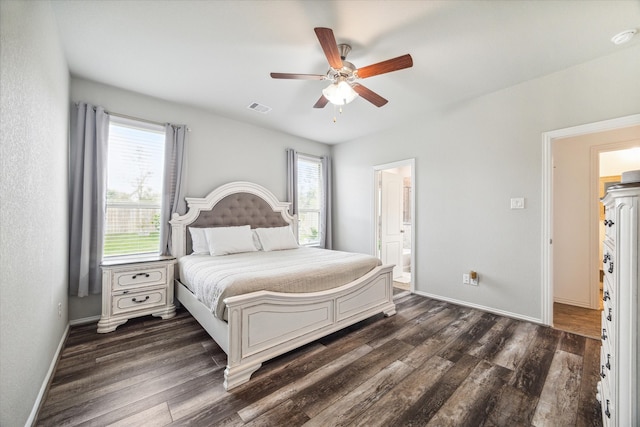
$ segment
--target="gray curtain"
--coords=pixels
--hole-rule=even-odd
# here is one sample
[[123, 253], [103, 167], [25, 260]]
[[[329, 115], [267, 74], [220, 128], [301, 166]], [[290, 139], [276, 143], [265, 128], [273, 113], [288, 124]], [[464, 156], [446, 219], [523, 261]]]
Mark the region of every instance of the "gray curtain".
[[160, 222], [161, 226], [160, 231], [160, 251], [162, 255], [171, 255], [171, 229], [169, 221], [174, 213], [184, 214], [186, 211], [184, 176], [185, 169], [184, 165], [185, 141], [187, 129], [185, 125], [179, 125], [165, 124], [165, 131], [166, 136], [165, 143], [165, 153], [164, 176], [162, 205]]
[[71, 116], [70, 155], [70, 198], [69, 217], [70, 221], [69, 264], [69, 294], [81, 297], [101, 293], [101, 276], [100, 265], [102, 258], [104, 242], [104, 227], [106, 212], [106, 195], [108, 135], [109, 119], [103, 108], [84, 103], [78, 103]]
[[296, 215], [298, 212], [297, 189], [297, 167], [298, 155], [295, 149], [286, 149], [287, 161], [287, 197], [290, 204], [289, 210], [292, 215]]
[[323, 188], [323, 196], [320, 221], [321, 221], [320, 247], [327, 249], [332, 249], [332, 198], [332, 164], [330, 156], [323, 156], [321, 161], [322, 167], [322, 176], [323, 180], [322, 184]]

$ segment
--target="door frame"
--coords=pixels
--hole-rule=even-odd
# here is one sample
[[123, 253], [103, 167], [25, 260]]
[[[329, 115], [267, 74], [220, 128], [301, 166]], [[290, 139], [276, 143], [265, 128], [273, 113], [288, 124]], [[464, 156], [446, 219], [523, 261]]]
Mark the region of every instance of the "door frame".
[[371, 180], [372, 184], [372, 197], [373, 205], [371, 209], [372, 217], [371, 223], [373, 240], [372, 238], [371, 254], [377, 257], [378, 224], [377, 220], [378, 190], [377, 173], [384, 170], [405, 167], [409, 166], [411, 175], [411, 193], [410, 197], [411, 231], [411, 277], [410, 290], [414, 293], [416, 286], [416, 250], [416, 230], [417, 226], [416, 205], [417, 181], [416, 177], [415, 158], [410, 158], [404, 160], [373, 166]]
[[[553, 252], [552, 239], [553, 225], [552, 221], [553, 213], [553, 142], [557, 139], [618, 129], [632, 126], [640, 125], [640, 114], [633, 115], [560, 129], [542, 133], [542, 140], [542, 239], [541, 244], [542, 252], [541, 279], [542, 323], [549, 326], [553, 326], [553, 304], [554, 300], [553, 267]], [[590, 239], [590, 253], [593, 253], [593, 245], [597, 249], [597, 234]], [[595, 263], [592, 259], [589, 264]], [[596, 267], [589, 265], [592, 269]]]

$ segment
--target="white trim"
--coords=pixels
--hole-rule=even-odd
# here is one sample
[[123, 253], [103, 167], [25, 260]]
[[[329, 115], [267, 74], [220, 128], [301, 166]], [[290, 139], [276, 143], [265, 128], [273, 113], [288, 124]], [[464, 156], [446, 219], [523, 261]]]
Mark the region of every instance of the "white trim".
[[554, 302], [557, 303], [565, 304], [570, 305], [577, 306], [589, 309], [593, 309], [594, 308], [590, 305], [590, 301], [588, 304], [583, 301], [579, 301], [571, 299], [564, 298], [554, 297]]
[[49, 384], [52, 378], [60, 356], [69, 333], [70, 325], [67, 324], [56, 351], [44, 379], [29, 416], [25, 423], [25, 427], [34, 425], [43, 399], [48, 389]]
[[542, 319], [527, 316], [507, 311], [497, 309], [456, 299], [420, 291], [414, 291], [415, 294], [437, 300], [443, 301], [457, 305], [468, 307], [495, 314], [506, 317], [538, 324], [543, 324]]
[[95, 315], [97, 316], [93, 316], [82, 318], [71, 320], [69, 321], [69, 325], [72, 326], [86, 325], [87, 324], [96, 323], [100, 320], [101, 316], [99, 315]]
[[629, 115], [629, 116], [592, 123], [546, 132], [542, 133], [542, 217], [541, 262], [541, 302], [542, 324], [553, 326], [553, 249], [551, 243], [553, 229], [552, 224], [553, 207], [552, 200], [553, 195], [552, 180], [553, 165], [552, 150], [553, 140], [568, 137], [600, 132], [638, 125], [640, 124], [640, 114]]
[[417, 192], [416, 187], [417, 180], [416, 176], [415, 157], [407, 159], [380, 165], [373, 166], [373, 175], [372, 180], [373, 184], [372, 195], [372, 206], [369, 207], [372, 214], [371, 224], [373, 228], [373, 238], [371, 244], [371, 255], [377, 256], [376, 240], [377, 232], [377, 220], [376, 216], [377, 194], [378, 183], [376, 179], [376, 172], [384, 170], [409, 166], [411, 175], [411, 222], [411, 272], [410, 291], [415, 292], [416, 278], [415, 274], [416, 270], [416, 225], [417, 221], [416, 212], [416, 205], [415, 196]]

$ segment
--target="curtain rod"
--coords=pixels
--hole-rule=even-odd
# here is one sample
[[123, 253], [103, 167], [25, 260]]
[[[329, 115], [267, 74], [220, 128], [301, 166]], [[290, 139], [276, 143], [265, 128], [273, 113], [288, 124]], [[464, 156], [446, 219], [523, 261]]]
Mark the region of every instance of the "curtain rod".
[[[105, 113], [113, 116], [132, 120], [144, 122], [156, 125], [162, 126], [164, 127], [166, 123], [163, 123], [150, 120], [127, 115], [118, 113], [116, 113], [105, 110]], [[191, 132], [191, 128], [190, 127], [186, 127], [187, 132]], [[95, 112], [95, 105], [93, 108]], [[76, 103], [77, 106], [80, 103]]]
[[151, 124], [159, 125], [164, 127], [166, 123], [163, 123], [150, 120], [127, 115], [108, 111], [104, 111], [109, 115], [113, 116], [132, 120], [137, 121], [145, 122]]
[[[113, 116], [132, 120], [144, 122], [161, 126], [165, 126], [166, 123], [162, 123], [150, 120], [127, 115], [118, 113], [114, 113], [109, 111], [104, 111], [108, 114]], [[191, 132], [191, 128], [187, 127], [186, 128], [187, 132]]]

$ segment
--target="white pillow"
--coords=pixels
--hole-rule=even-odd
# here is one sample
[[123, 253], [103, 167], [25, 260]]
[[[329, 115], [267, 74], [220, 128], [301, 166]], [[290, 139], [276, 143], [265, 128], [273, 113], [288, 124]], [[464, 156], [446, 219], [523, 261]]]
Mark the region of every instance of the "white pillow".
[[262, 246], [260, 242], [259, 237], [255, 229], [253, 229], [252, 232], [252, 236], [254, 245], [258, 251], [263, 251]]
[[259, 237], [262, 248], [265, 251], [272, 251], [299, 248], [298, 244], [290, 226], [285, 226], [283, 227], [263, 228], [259, 228], [255, 230]]
[[205, 229], [210, 254], [216, 256], [236, 253], [257, 251], [253, 241], [252, 233], [249, 225], [244, 226], [209, 228]]
[[205, 228], [196, 228], [190, 227], [189, 230], [191, 235], [192, 243], [192, 254], [203, 254], [210, 255], [209, 247], [207, 241], [205, 232]]

